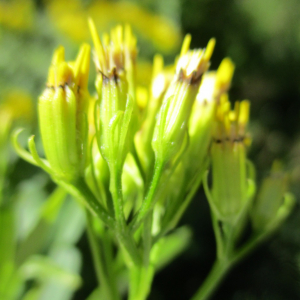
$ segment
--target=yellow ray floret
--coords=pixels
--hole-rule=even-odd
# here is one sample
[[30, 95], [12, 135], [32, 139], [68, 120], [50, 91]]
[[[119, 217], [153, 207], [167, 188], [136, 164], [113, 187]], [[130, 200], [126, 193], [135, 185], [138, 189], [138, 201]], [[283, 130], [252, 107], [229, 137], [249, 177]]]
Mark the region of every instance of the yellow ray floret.
[[54, 53], [48, 75], [47, 86], [55, 88], [61, 86], [67, 85], [73, 88], [78, 87], [82, 89], [86, 89], [87, 87], [89, 70], [90, 60], [90, 46], [87, 44], [83, 44], [80, 49], [78, 56], [74, 62], [65, 62], [65, 52], [63, 47], [61, 46], [56, 49]]
[[220, 98], [222, 98], [221, 103], [218, 105], [216, 115], [216, 125], [214, 134], [214, 138], [219, 141], [230, 141], [234, 142], [239, 141], [244, 141], [246, 134], [245, 130], [249, 119], [250, 106], [250, 102], [248, 100], [244, 100], [240, 102], [236, 101], [233, 111], [230, 107], [230, 102], [228, 101], [228, 97], [224, 95]]
[[206, 49], [202, 49], [188, 50], [189, 48], [191, 38], [188, 34], [184, 40], [180, 56], [176, 64], [176, 72], [180, 79], [184, 80], [186, 79], [192, 83], [197, 81], [201, 79], [201, 75], [209, 69], [210, 62], [209, 62], [212, 55], [215, 43], [215, 39], [212, 39], [209, 41]]
[[89, 20], [89, 25], [93, 41], [95, 48], [95, 60], [96, 66], [100, 72], [107, 77], [109, 77], [112, 75], [116, 75], [112, 72], [122, 72], [130, 63], [134, 64], [136, 59], [137, 51], [136, 45], [137, 41], [135, 37], [132, 33], [131, 29], [129, 25], [125, 25], [124, 29], [120, 24], [111, 30], [110, 35], [104, 33], [102, 41], [101, 43], [95, 24], [91, 18]]
[[186, 54], [188, 51], [190, 47], [191, 39], [191, 35], [189, 34], [187, 34], [184, 39], [181, 50], [180, 57]]
[[217, 71], [216, 86], [216, 91], [217, 89], [218, 93], [222, 93], [227, 92], [230, 87], [232, 79], [234, 72], [235, 66], [233, 62], [228, 58], [224, 58], [221, 63]]

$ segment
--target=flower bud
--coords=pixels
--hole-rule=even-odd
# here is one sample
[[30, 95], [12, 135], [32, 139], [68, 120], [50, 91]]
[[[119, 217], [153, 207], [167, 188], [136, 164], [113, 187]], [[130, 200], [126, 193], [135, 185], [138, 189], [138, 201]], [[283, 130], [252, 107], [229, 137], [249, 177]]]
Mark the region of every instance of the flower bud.
[[245, 100], [240, 102], [236, 102], [234, 111], [230, 110], [230, 102], [223, 96], [220, 104], [217, 109], [215, 127], [213, 133], [213, 140], [211, 148], [212, 170], [212, 205], [221, 220], [234, 220], [239, 214], [247, 203], [248, 197], [247, 172], [247, 166], [246, 147], [249, 142], [249, 140], [245, 134], [245, 128], [247, 124], [249, 115], [249, 102]]
[[45, 90], [39, 98], [38, 107], [40, 128], [45, 154], [55, 175], [68, 180], [75, 178], [83, 173], [85, 167], [88, 129], [87, 124], [87, 112], [89, 97], [87, 88], [90, 57], [90, 49], [89, 45], [85, 44], [81, 48], [75, 62], [66, 62], [64, 58], [64, 48], [60, 47], [55, 51], [49, 71], [47, 86]]
[[157, 114], [161, 106], [163, 98], [172, 78], [171, 72], [164, 70], [163, 59], [159, 54], [154, 57], [153, 68], [153, 73], [151, 86], [150, 93], [150, 98], [147, 104], [144, 120], [140, 130], [135, 137], [135, 141], [139, 155], [141, 159], [142, 164], [146, 174], [149, 174], [153, 167], [154, 157], [154, 153], [151, 145], [156, 119]]
[[189, 147], [184, 157], [185, 163], [189, 178], [195, 175], [195, 173], [204, 167], [204, 163], [208, 153], [208, 149], [212, 138], [212, 132], [215, 116], [217, 103], [219, 103], [221, 96], [228, 91], [233, 74], [234, 66], [230, 59], [224, 58], [217, 71], [213, 71], [205, 73], [193, 106], [191, 116], [189, 122]]
[[251, 217], [252, 223], [254, 230], [264, 230], [268, 229], [273, 226], [284, 217], [288, 215], [293, 207], [295, 202], [292, 197], [287, 197], [288, 185], [288, 178], [287, 174], [283, 172], [281, 166], [279, 162], [274, 162], [271, 172], [270, 176], [265, 179], [264, 180], [258, 194], [257, 198], [254, 203], [251, 212]]
[[219, 101], [220, 96], [228, 91], [230, 87], [235, 67], [232, 61], [228, 58], [224, 58], [221, 63], [216, 73], [216, 77], [215, 90], [214, 89], [215, 95], [214, 95]]
[[125, 27], [125, 35], [123, 40], [123, 28], [119, 26], [112, 30], [110, 37], [105, 33], [102, 44], [98, 35], [93, 21], [89, 20], [90, 29], [95, 47], [95, 62], [98, 73], [96, 83], [96, 87], [100, 103], [100, 120], [96, 120], [96, 124], [100, 123], [100, 132], [97, 138], [100, 150], [103, 157], [107, 162], [110, 168], [114, 165], [122, 166], [124, 162], [130, 146], [132, 145], [136, 121], [132, 116], [136, 108], [135, 97], [135, 79], [134, 75], [135, 57], [137, 52], [136, 47], [136, 40], [131, 33], [129, 27]]
[[187, 136], [187, 129], [192, 107], [200, 85], [203, 73], [209, 68], [209, 61], [213, 51], [215, 40], [213, 39], [209, 42], [206, 49], [188, 50], [190, 37], [188, 35], [183, 44], [181, 54], [177, 62], [175, 75], [164, 97], [163, 103], [157, 118], [152, 144], [155, 153], [156, 159], [166, 163], [173, 158], [179, 151], [184, 143], [184, 140]]

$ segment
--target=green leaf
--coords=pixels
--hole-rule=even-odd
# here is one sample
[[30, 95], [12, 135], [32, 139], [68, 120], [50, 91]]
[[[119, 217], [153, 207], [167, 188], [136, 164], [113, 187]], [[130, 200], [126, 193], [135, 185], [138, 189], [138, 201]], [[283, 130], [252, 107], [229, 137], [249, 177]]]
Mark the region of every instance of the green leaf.
[[45, 300], [48, 299], [69, 299], [59, 296], [67, 293], [66, 290], [70, 293], [77, 289], [81, 284], [81, 279], [78, 273], [80, 265], [80, 254], [75, 248], [69, 247], [57, 249], [52, 253], [51, 258], [39, 255], [31, 256], [20, 269], [19, 272], [23, 280], [35, 280], [43, 285], [43, 290], [41, 293], [41, 299]]
[[192, 234], [190, 227], [183, 226], [178, 229], [171, 234], [163, 238], [153, 246], [151, 253], [151, 261], [154, 265], [156, 269], [161, 269], [167, 265], [185, 250], [188, 246], [191, 240]]
[[15, 263], [16, 241], [14, 218], [13, 211], [11, 206], [7, 207], [2, 207], [0, 210], [0, 299], [15, 299], [21, 288], [21, 283], [16, 273]]

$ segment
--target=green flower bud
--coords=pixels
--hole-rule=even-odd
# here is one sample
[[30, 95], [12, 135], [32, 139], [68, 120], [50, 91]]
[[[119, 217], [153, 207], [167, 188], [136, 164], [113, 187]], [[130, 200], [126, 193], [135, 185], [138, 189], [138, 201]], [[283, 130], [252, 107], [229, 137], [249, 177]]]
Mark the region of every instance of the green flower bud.
[[103, 206], [109, 209], [111, 209], [108, 197], [109, 189], [109, 170], [106, 162], [101, 155], [96, 144], [94, 148], [93, 146], [93, 151], [91, 159], [91, 163], [86, 169], [85, 175], [85, 179], [87, 183], [93, 192], [98, 198]]
[[190, 37], [188, 35], [184, 42], [181, 54], [176, 65], [176, 73], [164, 97], [163, 103], [157, 118], [152, 142], [152, 146], [155, 153], [156, 159], [166, 163], [176, 156], [184, 144], [184, 140], [187, 136], [187, 128], [193, 104], [199, 89], [203, 73], [209, 68], [209, 61], [213, 51], [215, 40], [213, 39], [209, 42], [206, 49], [201, 49], [190, 51], [188, 51]]
[[64, 47], [59, 47], [54, 53], [48, 76], [47, 87], [39, 98], [38, 105], [40, 129], [45, 153], [51, 167], [56, 176], [69, 180], [73, 179], [82, 174], [84, 170], [86, 162], [86, 154], [88, 130], [87, 123], [87, 112], [89, 97], [87, 88], [90, 59], [90, 49], [89, 45], [85, 44], [81, 48], [75, 62], [65, 62], [64, 55]]
[[133, 142], [133, 138], [135, 127], [135, 120], [132, 116], [136, 106], [135, 103], [134, 69], [136, 52], [136, 40], [133, 36], [128, 26], [125, 29], [125, 35], [123, 40], [123, 28], [119, 25], [112, 31], [110, 37], [106, 34], [103, 38], [103, 45], [98, 35], [93, 21], [89, 20], [90, 29], [95, 47], [95, 62], [98, 73], [96, 83], [96, 87], [100, 102], [100, 117], [96, 122], [96, 126], [100, 125], [100, 133], [97, 138], [100, 150], [103, 157], [107, 162], [110, 168], [116, 165], [120, 168], [124, 163], [127, 154]]
[[204, 171], [205, 164], [204, 164], [207, 157], [209, 146], [211, 142], [213, 125], [215, 120], [216, 106], [219, 102], [222, 95], [228, 91], [234, 71], [234, 65], [229, 58], [224, 58], [217, 71], [205, 73], [194, 104], [189, 122], [189, 147], [184, 157], [184, 165], [186, 166], [187, 172], [186, 176], [189, 178], [193, 178], [197, 171]]
[[172, 78], [172, 74], [164, 69], [163, 58], [159, 55], [154, 56], [153, 69], [153, 73], [151, 86], [150, 93], [150, 98], [147, 104], [145, 114], [144, 121], [139, 132], [138, 131], [135, 137], [135, 142], [140, 159], [146, 174], [150, 174], [153, 168], [154, 158], [154, 153], [151, 145], [156, 119], [157, 114], [161, 106], [163, 98]]
[[138, 207], [141, 205], [143, 198], [144, 185], [139, 170], [136, 165], [136, 163], [132, 155], [130, 153], [126, 158], [122, 175], [122, 184], [123, 196], [126, 200], [124, 203], [124, 212], [126, 219], [132, 211], [135, 213]]
[[251, 217], [253, 228], [258, 231], [270, 229], [274, 226], [279, 225], [280, 221], [288, 215], [293, 207], [295, 203], [294, 199], [291, 195], [287, 193], [288, 189], [288, 178], [287, 174], [283, 172], [281, 166], [279, 162], [274, 162], [271, 172], [270, 176], [266, 178], [263, 182], [258, 194], [257, 198], [256, 198], [251, 211]]
[[211, 148], [212, 170], [212, 180], [211, 205], [213, 210], [217, 215], [220, 220], [226, 221], [234, 221], [239, 215], [248, 202], [248, 186], [247, 165], [246, 146], [249, 140], [245, 134], [245, 128], [248, 121], [249, 113], [249, 101], [236, 102], [234, 111], [230, 111], [230, 104], [228, 100], [223, 98], [222, 103], [218, 106], [217, 111], [216, 122], [213, 134], [213, 140]]
[[[211, 143], [213, 126], [215, 120], [216, 106], [220, 99], [220, 97], [229, 87], [233, 73], [234, 65], [229, 59], [224, 59], [216, 72], [212, 71], [205, 73], [193, 106], [189, 122], [189, 144], [188, 148], [169, 181], [168, 187], [164, 187], [165, 195], [158, 201], [161, 202], [167, 200], [167, 209], [163, 218], [163, 229], [168, 230], [174, 228], [192, 198], [185, 197], [193, 190], [196, 190], [200, 183], [207, 166], [208, 158], [208, 150]], [[227, 89], [224, 88], [226, 85]]]

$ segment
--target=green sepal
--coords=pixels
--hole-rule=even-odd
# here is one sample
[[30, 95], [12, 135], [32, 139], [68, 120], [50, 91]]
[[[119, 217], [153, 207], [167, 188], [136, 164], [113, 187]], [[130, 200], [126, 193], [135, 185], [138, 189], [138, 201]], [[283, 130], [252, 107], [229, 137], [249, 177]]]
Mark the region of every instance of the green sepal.
[[161, 108], [158, 114], [158, 118], [155, 127], [153, 135], [152, 143], [152, 147], [154, 151], [156, 158], [156, 159], [163, 160], [167, 160], [169, 159], [164, 157], [168, 157], [165, 152], [166, 148], [165, 150], [163, 144], [164, 131], [166, 123], [166, 118], [170, 105], [171, 101], [173, 100], [174, 96], [170, 96], [167, 100], [163, 101]]
[[34, 138], [36, 136], [32, 135], [28, 140], [28, 144], [30, 152], [31, 152], [32, 156], [39, 166], [48, 173], [50, 174], [54, 173], [53, 172], [47, 160], [43, 159], [40, 158], [37, 152], [35, 143]]
[[25, 130], [24, 128], [19, 128], [15, 130], [14, 130], [12, 134], [11, 139], [13, 146], [18, 155], [26, 161], [31, 164], [36, 165], [34, 166], [39, 166], [39, 165], [30, 153], [21, 146], [18, 140], [18, 136], [21, 135], [19, 134]]
[[130, 143], [128, 141], [132, 141], [131, 140], [133, 136], [133, 132], [129, 132], [133, 130], [133, 128], [130, 128], [130, 124], [132, 119], [132, 115], [134, 107], [134, 102], [131, 96], [128, 93], [127, 98], [126, 105], [123, 117], [120, 131], [119, 144], [119, 155], [123, 162], [124, 163], [127, 154], [129, 150]]

